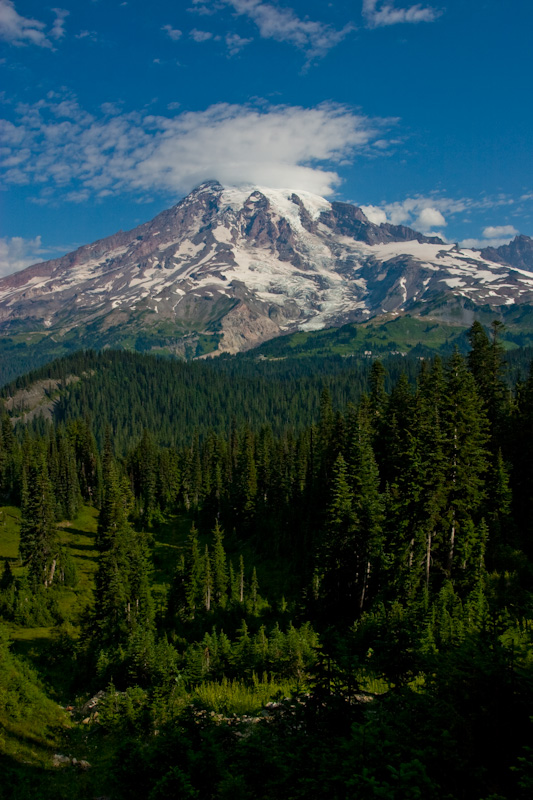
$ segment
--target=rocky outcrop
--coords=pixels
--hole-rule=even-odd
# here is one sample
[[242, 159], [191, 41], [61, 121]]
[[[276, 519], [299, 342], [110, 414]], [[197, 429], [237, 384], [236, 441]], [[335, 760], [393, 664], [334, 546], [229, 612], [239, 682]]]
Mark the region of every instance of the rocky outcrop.
[[533, 240], [530, 236], [520, 235], [514, 238], [509, 244], [495, 248], [491, 247], [481, 250], [481, 257], [497, 263], [507, 264], [516, 268], [522, 269], [533, 272]]

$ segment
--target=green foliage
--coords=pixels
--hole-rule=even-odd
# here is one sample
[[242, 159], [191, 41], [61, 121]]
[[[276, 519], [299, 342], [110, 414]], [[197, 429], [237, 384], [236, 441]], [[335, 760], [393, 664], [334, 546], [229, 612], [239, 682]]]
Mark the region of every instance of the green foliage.
[[[95, 372], [61, 400], [64, 422], [54, 426], [35, 422], [33, 434], [18, 435], [4, 419], [0, 441], [0, 477], [3, 496], [20, 500], [21, 510], [5, 509], [0, 514], [0, 615], [57, 692], [65, 698], [108, 688], [81, 731], [93, 745], [114, 797], [302, 798], [329, 795], [333, 798], [451, 798], [527, 797], [531, 770], [528, 748], [533, 701], [531, 470], [527, 454], [533, 442], [533, 378], [518, 382], [513, 397], [505, 388], [498, 326], [491, 337], [477, 324], [470, 330], [471, 354], [422, 364], [416, 382], [405, 375], [392, 383], [383, 363], [350, 374], [355, 383], [348, 391], [347, 370], [300, 369], [296, 383], [288, 374], [289, 366], [228, 360], [217, 367], [160, 364], [159, 385], [147, 359], [86, 355]], [[0, 642], [0, 713], [25, 726], [25, 705], [31, 705], [36, 678], [7, 647]], [[127, 422], [122, 399], [111, 410], [115, 379], [133, 374], [137, 399], [147, 399], [141, 414], [133, 400]], [[98, 424], [74, 417], [93, 397], [92, 377], [101, 392]], [[88, 796], [101, 796], [99, 778], [88, 777]], [[176, 398], [184, 421], [179, 430], [172, 404]], [[212, 401], [214, 415], [193, 429]], [[238, 398], [246, 410], [230, 418]], [[326, 374], [331, 388], [317, 385]]]

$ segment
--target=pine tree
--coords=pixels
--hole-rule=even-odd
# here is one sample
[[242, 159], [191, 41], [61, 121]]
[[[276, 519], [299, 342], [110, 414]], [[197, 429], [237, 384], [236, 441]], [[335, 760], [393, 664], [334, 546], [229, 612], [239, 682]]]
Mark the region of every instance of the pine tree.
[[146, 525], [151, 525], [153, 516], [157, 509], [156, 493], [157, 471], [157, 451], [151, 434], [145, 428], [140, 442], [128, 459], [128, 470], [131, 477], [134, 493], [139, 502], [139, 509], [142, 522]]
[[241, 440], [236, 473], [235, 482], [236, 495], [235, 500], [237, 515], [245, 526], [248, 527], [253, 519], [257, 495], [257, 471], [255, 462], [254, 445], [254, 438], [251, 429], [245, 429], [244, 434]]
[[353, 493], [349, 484], [346, 463], [342, 455], [338, 455], [334, 465], [323, 540], [317, 555], [317, 563], [321, 595], [330, 612], [342, 619], [349, 615], [354, 615], [357, 604], [355, 595], [359, 576], [360, 561], [356, 543], [357, 539], [356, 517], [353, 508]]
[[[475, 515], [483, 500], [484, 478], [488, 465], [487, 448], [489, 432], [486, 414], [476, 389], [474, 380], [468, 371], [463, 357], [456, 352], [451, 358], [447, 368], [446, 392], [443, 410], [443, 428], [445, 439], [447, 506], [444, 520], [449, 530], [442, 542], [442, 564], [448, 575], [453, 574], [457, 536], [467, 537], [469, 531], [475, 530], [475, 525], [469, 523], [475, 520]], [[463, 541], [461, 548], [468, 549], [467, 544]]]
[[108, 546], [115, 533], [125, 521], [125, 511], [120, 492], [120, 481], [112, 447], [110, 432], [107, 428], [102, 464], [102, 481], [103, 485], [102, 502], [98, 521], [97, 536], [97, 543], [101, 550]]
[[244, 601], [245, 584], [244, 569], [244, 559], [241, 553], [239, 560], [239, 571], [237, 577], [237, 591], [238, 601], [242, 604]]
[[371, 431], [370, 422], [367, 415], [362, 410], [358, 417], [357, 425], [350, 443], [351, 473], [350, 477], [353, 488], [353, 499], [352, 506], [357, 522], [357, 532], [355, 544], [358, 561], [358, 583], [359, 609], [363, 609], [368, 600], [371, 578], [378, 585], [381, 566], [383, 543], [383, 504], [379, 489], [379, 473], [371, 442]]
[[188, 610], [190, 617], [194, 619], [196, 613], [201, 607], [204, 601], [204, 596], [205, 565], [201, 556], [200, 551], [197, 531], [194, 525], [191, 528], [188, 539], [188, 549], [185, 561], [185, 591]]
[[99, 458], [95, 439], [87, 419], [83, 420], [78, 419], [68, 424], [67, 432], [74, 454], [77, 472], [78, 482], [82, 498], [87, 502], [97, 504], [101, 490], [100, 483], [101, 478]]
[[257, 575], [256, 567], [254, 566], [253, 568], [251, 581], [250, 586], [250, 604], [251, 612], [255, 617], [258, 613], [259, 591], [259, 585]]
[[4, 565], [2, 575], [0, 579], [0, 591], [4, 591], [10, 588], [14, 582], [14, 578], [9, 559], [5, 557], [4, 561]]
[[213, 596], [215, 603], [219, 606], [224, 607], [227, 601], [228, 583], [228, 573], [226, 559], [226, 554], [223, 545], [223, 532], [217, 520], [213, 531], [212, 558], [213, 590]]
[[[411, 584], [415, 589], [423, 575], [423, 581], [426, 592], [430, 587], [430, 579], [434, 561], [435, 548], [438, 543], [438, 534], [446, 508], [447, 489], [446, 476], [446, 434], [443, 419], [443, 406], [446, 389], [442, 360], [437, 356], [429, 370], [423, 365], [419, 378], [416, 398], [414, 447], [412, 457], [413, 473], [410, 477], [411, 498], [415, 501], [409, 511], [409, 515], [415, 522], [412, 528], [409, 556], [409, 566], [414, 568]], [[417, 577], [417, 568], [420, 564], [422, 574]]]
[[152, 631], [154, 622], [154, 608], [150, 585], [150, 575], [151, 567], [146, 544], [141, 535], [134, 531], [125, 519], [109, 536], [105, 535], [106, 547], [101, 554], [95, 579], [95, 599], [89, 623], [90, 634], [89, 638], [94, 646], [114, 649], [127, 648], [132, 636], [137, 636], [139, 630]]
[[28, 453], [24, 462], [22, 488], [23, 499], [21, 511], [20, 552], [22, 561], [28, 568], [30, 579], [35, 587], [43, 584], [46, 588], [52, 584], [57, 563], [57, 537], [55, 525], [55, 502], [44, 453], [36, 448], [36, 452]]
[[503, 445], [505, 436], [505, 427], [506, 405], [508, 393], [503, 378], [505, 372], [504, 349], [500, 342], [500, 336], [504, 329], [503, 324], [498, 320], [494, 320], [491, 326], [492, 330], [492, 342], [489, 338], [482, 325], [476, 319], [468, 333], [471, 350], [468, 356], [468, 366], [474, 378], [479, 394], [486, 406], [488, 419], [491, 425], [491, 432], [494, 450]]
[[211, 568], [211, 561], [208, 546], [206, 543], [203, 564], [204, 579], [203, 584], [203, 591], [204, 603], [206, 611], [209, 612], [211, 609], [213, 594], [213, 578]]

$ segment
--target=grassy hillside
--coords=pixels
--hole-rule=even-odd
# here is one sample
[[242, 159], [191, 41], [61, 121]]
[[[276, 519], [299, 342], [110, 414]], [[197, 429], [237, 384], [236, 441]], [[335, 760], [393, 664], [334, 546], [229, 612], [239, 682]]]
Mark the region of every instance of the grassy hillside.
[[[429, 357], [436, 354], [449, 355], [455, 347], [465, 354], [469, 349], [466, 326], [405, 315], [382, 322], [374, 320], [364, 324], [348, 324], [341, 327], [315, 331], [302, 331], [268, 341], [255, 350], [251, 355], [269, 358], [304, 357], [332, 355], [359, 357], [381, 358], [395, 356]], [[505, 348], [509, 350], [533, 344], [533, 332], [524, 326], [530, 317], [522, 316], [517, 324], [510, 324], [503, 334], [502, 340]], [[488, 313], [484, 323], [489, 325], [493, 317]]]
[[[428, 356], [436, 352], [449, 354], [455, 345], [464, 353], [467, 349], [465, 317], [472, 322], [475, 317], [488, 327], [494, 318], [502, 319], [508, 327], [504, 337], [507, 347], [533, 346], [533, 313], [530, 306], [511, 306], [498, 309], [461, 306], [461, 313], [455, 321], [454, 316], [442, 318], [438, 308], [421, 307], [419, 316], [377, 317], [366, 323], [345, 325], [341, 327], [307, 332], [301, 331], [274, 339], [249, 352], [248, 356], [282, 357], [320, 355], [359, 356], [369, 355], [382, 357], [398, 352], [420, 356]], [[122, 349], [129, 352], [146, 353], [185, 360], [194, 360], [210, 353], [217, 349], [221, 334], [193, 330], [182, 324], [157, 321], [149, 324], [142, 313], [134, 324], [125, 328], [119, 326], [103, 331], [95, 324], [81, 327], [65, 332], [60, 330], [34, 331], [21, 330], [0, 336], [0, 386], [8, 383], [15, 378], [52, 361], [87, 348], [100, 349]]]
[[268, 357], [298, 356], [305, 357], [328, 354], [347, 356], [378, 356], [415, 354], [419, 356], [451, 352], [456, 344], [462, 352], [467, 350], [466, 328], [441, 322], [423, 320], [406, 316], [392, 319], [382, 323], [376, 321], [365, 324], [348, 324], [338, 328], [306, 332], [302, 331], [275, 339], [261, 345], [254, 353]]

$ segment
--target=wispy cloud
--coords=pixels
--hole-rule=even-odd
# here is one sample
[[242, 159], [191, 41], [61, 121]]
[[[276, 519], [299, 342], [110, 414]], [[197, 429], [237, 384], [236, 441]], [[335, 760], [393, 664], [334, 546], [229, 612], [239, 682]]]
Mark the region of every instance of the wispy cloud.
[[225, 38], [226, 43], [228, 50], [229, 55], [232, 56], [237, 55], [246, 45], [250, 44], [253, 40], [252, 38], [248, 38], [242, 37], [235, 33], [228, 33]]
[[75, 38], [81, 40], [86, 39], [89, 41], [94, 42], [98, 41], [98, 35], [96, 31], [82, 30], [77, 34], [75, 34]]
[[162, 26], [162, 30], [166, 32], [170, 39], [176, 41], [180, 39], [182, 35], [182, 31], [178, 29], [173, 28], [170, 24], [165, 24], [167, 25]]
[[231, 8], [237, 15], [246, 17], [256, 25], [262, 38], [275, 40], [292, 44], [306, 53], [308, 63], [314, 60], [325, 56], [328, 51], [340, 43], [355, 27], [351, 22], [339, 30], [328, 24], [307, 18], [301, 18], [291, 7], [283, 7], [259, 0], [216, 0], [210, 3], [203, 0], [192, 0], [196, 11], [203, 14], [210, 13], [220, 9], [225, 6]]
[[189, 34], [194, 41], [198, 43], [202, 43], [214, 38], [214, 36], [212, 32], [195, 29], [192, 29]]
[[367, 118], [344, 106], [324, 104], [314, 108], [287, 106], [262, 107], [218, 104], [198, 112], [185, 112], [170, 117], [125, 113], [96, 117], [85, 112], [71, 96], [61, 100], [51, 96], [33, 105], [19, 105], [16, 121], [0, 120], [0, 171], [6, 184], [31, 184], [42, 200], [62, 198], [76, 201], [88, 197], [80, 192], [98, 195], [128, 191], [140, 194], [148, 191], [183, 193], [202, 181], [213, 177], [227, 184], [255, 183], [272, 186], [304, 189], [321, 194], [329, 194], [341, 180], [334, 167], [370, 151], [374, 141], [383, 139], [384, 129], [394, 121]]
[[53, 8], [52, 10], [55, 14], [56, 18], [50, 31], [50, 35], [54, 40], [58, 40], [64, 37], [65, 33], [65, 19], [69, 16], [70, 12], [68, 10], [57, 8]]
[[55, 15], [55, 20], [49, 32], [45, 33], [46, 23], [39, 20], [24, 17], [17, 12], [13, 0], [0, 0], [0, 39], [8, 42], [13, 45], [20, 46], [32, 44], [38, 46], [53, 49], [53, 44], [51, 40], [60, 40], [65, 34], [64, 24], [69, 12], [65, 10], [57, 8], [52, 9]]
[[404, 23], [409, 23], [414, 24], [422, 22], [432, 22], [442, 15], [442, 10], [432, 7], [419, 4], [413, 5], [406, 8], [396, 8], [394, 2], [390, 3], [382, 0], [363, 0], [362, 14], [366, 21], [368, 27], [372, 28], [389, 26]]

